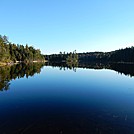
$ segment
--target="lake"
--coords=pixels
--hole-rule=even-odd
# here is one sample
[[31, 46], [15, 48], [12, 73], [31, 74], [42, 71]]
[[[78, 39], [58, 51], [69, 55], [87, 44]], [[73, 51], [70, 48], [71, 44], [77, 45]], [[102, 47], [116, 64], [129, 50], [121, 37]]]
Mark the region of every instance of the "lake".
[[0, 134], [134, 134], [134, 77], [133, 69], [134, 65], [127, 65], [121, 64], [117, 65], [104, 65], [100, 64], [90, 65], [80, 65], [77, 67], [68, 67], [56, 65], [50, 66], [51, 65], [36, 64], [38, 63], [30, 65], [16, 65], [9, 67], [1, 67], [0, 70]]

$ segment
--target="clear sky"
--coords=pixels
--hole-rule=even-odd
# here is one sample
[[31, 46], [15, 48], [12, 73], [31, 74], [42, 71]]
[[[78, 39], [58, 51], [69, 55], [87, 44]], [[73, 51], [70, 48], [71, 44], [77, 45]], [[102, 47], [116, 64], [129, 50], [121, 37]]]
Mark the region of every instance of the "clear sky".
[[40, 48], [43, 54], [58, 53], [61, 51], [69, 52], [75, 50], [78, 52], [103, 51], [109, 51], [134, 45], [134, 0], [1, 0], [0, 5], [0, 35], [7, 35], [12, 43], [21, 44], [26, 45], [24, 44], [32, 45], [36, 48]]

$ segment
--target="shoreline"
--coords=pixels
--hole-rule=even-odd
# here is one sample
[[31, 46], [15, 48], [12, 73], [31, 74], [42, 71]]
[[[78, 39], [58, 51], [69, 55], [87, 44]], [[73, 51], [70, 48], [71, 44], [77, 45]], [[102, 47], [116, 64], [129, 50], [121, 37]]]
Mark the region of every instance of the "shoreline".
[[[0, 62], [0, 67], [7, 66], [9, 66], [22, 63], [42, 63], [40, 62], [45, 63], [50, 61], [45, 60], [43, 61], [35, 61], [27, 62], [21, 61], [11, 62], [5, 63], [7, 62]], [[108, 63], [121, 64], [134, 64], [134, 62], [106, 62]], [[97, 63], [99, 62], [94, 62]], [[62, 63], [63, 63], [63, 62], [62, 61]], [[85, 61], [85, 63], [86, 63], [86, 62]]]
[[8, 66], [11, 65], [9, 66], [21, 63], [42, 63], [40, 62], [44, 63], [48, 62], [45, 60], [43, 61], [37, 61], [27, 62], [21, 61], [11, 62], [5, 63], [7, 62], [0, 62], [0, 67], [7, 66]]

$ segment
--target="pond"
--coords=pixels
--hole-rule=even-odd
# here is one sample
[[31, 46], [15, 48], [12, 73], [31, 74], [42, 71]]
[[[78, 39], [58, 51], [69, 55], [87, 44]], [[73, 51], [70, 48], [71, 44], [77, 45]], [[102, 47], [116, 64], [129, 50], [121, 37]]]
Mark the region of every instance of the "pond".
[[52, 134], [119, 134], [134, 134], [134, 88], [133, 65], [117, 65], [109, 65], [105, 66], [101, 64], [97, 65], [80, 65], [77, 67], [54, 66], [39, 64], [36, 64], [29, 65], [16, 65], [9, 67], [0, 68], [0, 134]]

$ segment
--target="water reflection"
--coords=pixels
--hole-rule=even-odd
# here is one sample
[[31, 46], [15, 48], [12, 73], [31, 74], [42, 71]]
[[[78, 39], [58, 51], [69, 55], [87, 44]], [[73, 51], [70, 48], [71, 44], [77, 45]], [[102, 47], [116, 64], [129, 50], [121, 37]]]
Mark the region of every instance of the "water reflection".
[[10, 85], [10, 81], [13, 79], [17, 79], [25, 77], [28, 78], [29, 76], [33, 76], [36, 73], [40, 73], [41, 69], [44, 65], [43, 63], [31, 63], [29, 64], [19, 64], [11, 66], [8, 66], [0, 67], [0, 91], [7, 90], [8, 90]]
[[[134, 78], [124, 77], [112, 71], [105, 70], [97, 71], [91, 69], [113, 69], [121, 73], [127, 74], [134, 76], [131, 72], [134, 65], [115, 64], [93, 63], [91, 64], [83, 63], [75, 65], [58, 64], [47, 64], [47, 66], [57, 66], [60, 68], [44, 67], [42, 70], [41, 68], [45, 65], [36, 63], [34, 64], [27, 64], [29, 65], [20, 64], [9, 67], [0, 68], [0, 78], [1, 90], [6, 90], [11, 89], [7, 92], [0, 92], [0, 134], [45, 134], [90, 134], [133, 134], [134, 130], [134, 111], [133, 107], [134, 103], [134, 89], [133, 91], [134, 84], [133, 82]], [[77, 72], [75, 73], [71, 71], [59, 71], [62, 70], [70, 69]], [[41, 73], [31, 78], [36, 73]], [[77, 71], [77, 67], [82, 68]], [[24, 78], [19, 80], [17, 79], [24, 77]], [[11, 81], [12, 79], [16, 79], [15, 81]], [[88, 69], [81, 69], [86, 68]]]
[[131, 77], [134, 76], [134, 64], [130, 64], [118, 63], [98, 63], [94, 62], [90, 63], [83, 62], [83, 63], [74, 64], [58, 63], [48, 63], [45, 65], [49, 66], [58, 67], [61, 69], [59, 70], [64, 70], [68, 69], [72, 70], [76, 72], [77, 70], [77, 68], [81, 68], [92, 69], [108, 69], [113, 70], [121, 74], [123, 74]]
[[[10, 85], [10, 81], [13, 79], [17, 79], [25, 77], [28, 78], [30, 76], [34, 76], [35, 73], [40, 73], [41, 69], [44, 65], [44, 63], [32, 63], [30, 64], [19, 64], [11, 66], [8, 66], [0, 67], [0, 91], [7, 90], [8, 90]], [[134, 76], [134, 64], [113, 63], [81, 63], [77, 64], [63, 63], [46, 63], [45, 66], [59, 67], [60, 70], [67, 70], [69, 69], [74, 71], [75, 73], [77, 70], [77, 68], [95, 69], [108, 69], [117, 71], [118, 73], [126, 75], [131, 77]]]

